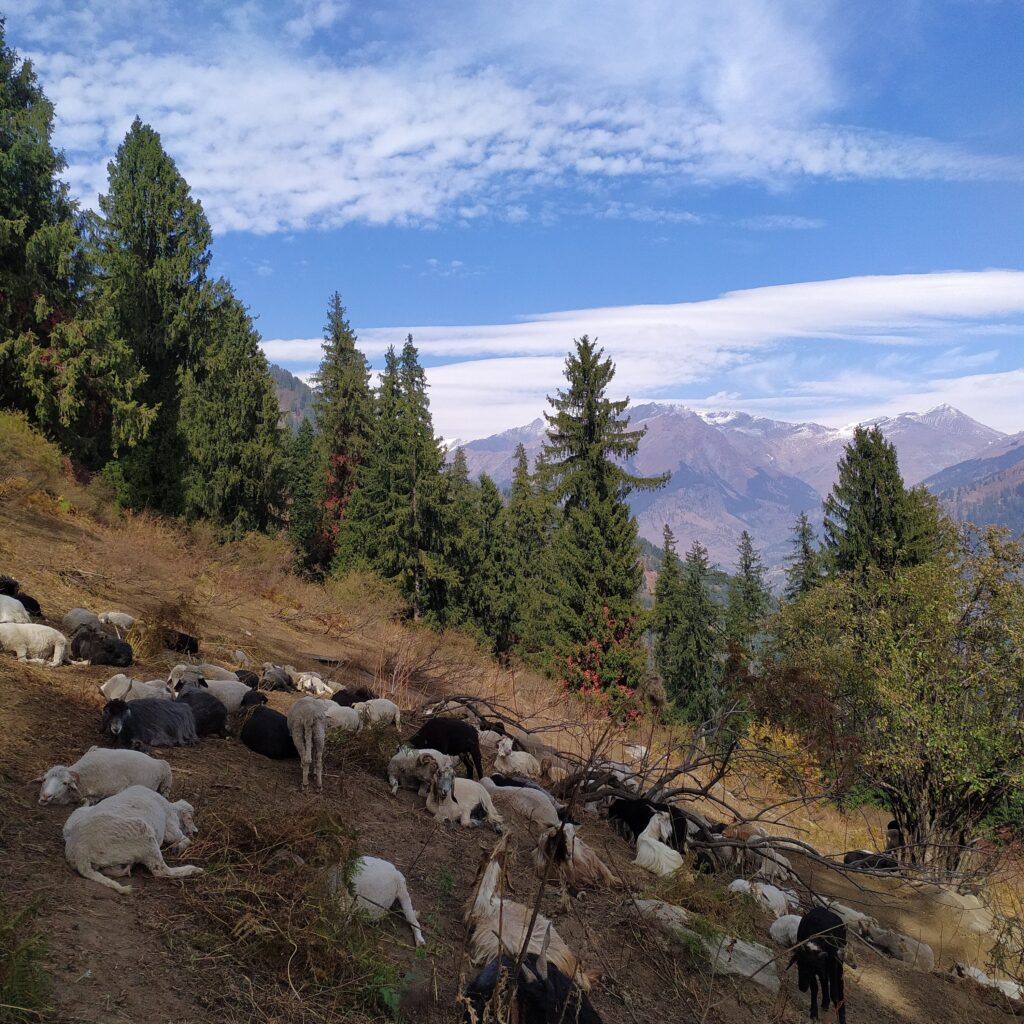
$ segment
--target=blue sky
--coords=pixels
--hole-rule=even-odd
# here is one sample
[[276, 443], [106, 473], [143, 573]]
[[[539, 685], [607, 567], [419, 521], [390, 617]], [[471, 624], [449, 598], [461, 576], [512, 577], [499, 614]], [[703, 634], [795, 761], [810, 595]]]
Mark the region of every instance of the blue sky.
[[67, 152], [72, 190], [88, 205], [105, 186], [105, 167], [136, 113], [157, 129], [214, 223], [215, 271], [227, 275], [255, 314], [270, 358], [302, 374], [315, 368], [327, 295], [337, 287], [373, 363], [411, 329], [429, 369], [435, 422], [443, 436], [473, 438], [531, 420], [560, 381], [561, 363], [574, 335], [595, 333], [618, 365], [621, 393], [835, 424], [948, 402], [1005, 431], [1024, 430], [1024, 7], [1022, 0], [824, 0], [477, 2], [449, 0], [222, 2], [0, 0], [10, 43], [32, 59], [58, 114], [57, 141]]

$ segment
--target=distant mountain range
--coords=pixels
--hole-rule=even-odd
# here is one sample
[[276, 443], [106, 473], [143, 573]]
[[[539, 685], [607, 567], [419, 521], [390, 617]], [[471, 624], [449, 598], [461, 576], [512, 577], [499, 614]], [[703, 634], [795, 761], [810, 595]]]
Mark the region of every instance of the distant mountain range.
[[[796, 517], [804, 510], [819, 527], [822, 501], [834, 482], [837, 463], [853, 433], [853, 427], [833, 428], [814, 423], [791, 423], [735, 412], [697, 412], [677, 403], [649, 403], [630, 407], [631, 426], [647, 430], [630, 470], [645, 475], [672, 474], [669, 484], [661, 490], [632, 496], [632, 505], [643, 538], [660, 545], [665, 522], [673, 528], [681, 553], [696, 539], [708, 547], [713, 562], [731, 569], [740, 532], [748, 529], [770, 567], [777, 571], [790, 553], [791, 530]], [[896, 447], [903, 476], [907, 484], [925, 483], [955, 518], [1005, 525], [1024, 531], [1024, 432], [1009, 436], [984, 425], [947, 404], [926, 411], [872, 420]], [[472, 475], [487, 473], [503, 489], [511, 482], [516, 446], [522, 442], [532, 463], [546, 440], [546, 422], [542, 419], [474, 442], [447, 441], [450, 452], [462, 446]], [[312, 388], [286, 370], [271, 366], [285, 423], [294, 431], [306, 417], [312, 418]]]

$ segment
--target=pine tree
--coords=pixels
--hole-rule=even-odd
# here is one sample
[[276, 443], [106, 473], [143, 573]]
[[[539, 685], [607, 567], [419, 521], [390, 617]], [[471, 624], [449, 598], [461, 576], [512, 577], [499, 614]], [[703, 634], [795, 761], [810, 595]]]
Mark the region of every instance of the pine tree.
[[682, 630], [685, 624], [684, 609], [684, 580], [682, 567], [677, 554], [675, 537], [670, 527], [665, 523], [663, 530], [663, 555], [655, 588], [655, 599], [652, 614], [652, 627], [655, 663], [662, 680], [668, 691], [677, 691], [684, 683], [683, 675], [685, 654], [682, 642]]
[[685, 718], [696, 724], [713, 718], [721, 709], [721, 671], [719, 633], [720, 626], [718, 610], [712, 599], [708, 585], [709, 565], [707, 549], [695, 541], [686, 555], [683, 576], [682, 609], [682, 623], [677, 632], [678, 658], [678, 674], [671, 680], [665, 679], [670, 695]]
[[286, 474], [286, 492], [290, 500], [287, 519], [287, 534], [296, 552], [296, 568], [303, 573], [310, 573], [323, 562], [325, 552], [317, 546], [324, 534], [322, 529], [325, 476], [318, 438], [310, 420], [304, 419], [289, 447]]
[[820, 557], [813, 528], [805, 512], [801, 512], [793, 529], [793, 552], [786, 569], [786, 582], [783, 596], [789, 601], [795, 601], [812, 590], [821, 581]]
[[339, 292], [334, 292], [329, 301], [327, 322], [324, 329], [323, 355], [315, 379], [314, 410], [323, 447], [323, 457], [326, 467], [324, 538], [325, 558], [330, 560], [339, 523], [343, 519], [354, 489], [358, 467], [365, 457], [371, 429], [371, 393], [369, 385], [370, 367], [356, 345], [357, 338], [348, 322]]
[[65, 168], [64, 156], [52, 147], [54, 109], [39, 86], [31, 64], [6, 45], [4, 21], [0, 17], [0, 407], [23, 411], [48, 436], [89, 468], [99, 468], [116, 450], [141, 440], [153, 419], [153, 410], [138, 400], [138, 391], [145, 378], [126, 343], [112, 331], [97, 308], [91, 273], [80, 229], [82, 219], [60, 175]]
[[749, 660], [753, 640], [762, 627], [772, 603], [770, 591], [765, 581], [766, 570], [760, 555], [754, 547], [748, 531], [743, 530], [738, 544], [736, 572], [729, 581], [726, 614], [726, 638], [744, 660]]
[[481, 489], [470, 480], [464, 448], [459, 447], [443, 473], [444, 495], [440, 526], [440, 548], [442, 571], [435, 573], [434, 591], [429, 602], [437, 622], [449, 626], [476, 624], [481, 602], [479, 593], [484, 556], [482, 530]]
[[871, 566], [890, 574], [896, 566], [920, 564], [927, 552], [914, 540], [923, 526], [924, 502], [910, 499], [899, 471], [895, 449], [877, 427], [867, 429], [858, 426], [838, 465], [838, 478], [824, 505], [824, 526], [825, 548], [831, 571], [839, 573], [861, 572]]
[[209, 335], [192, 366], [182, 372], [179, 432], [187, 453], [181, 481], [181, 511], [187, 519], [207, 519], [223, 525], [229, 535], [238, 536], [251, 530], [267, 530], [281, 508], [284, 467], [280, 409], [266, 359], [259, 346], [260, 338], [245, 307], [234, 296], [225, 282], [217, 283], [214, 303], [207, 319]]
[[491, 640], [494, 653], [501, 658], [513, 649], [519, 617], [519, 580], [518, 549], [512, 537], [509, 510], [504, 504], [498, 488], [488, 475], [482, 474], [480, 478], [480, 525], [481, 557], [479, 586], [476, 591], [473, 616], [479, 627]]
[[210, 256], [211, 229], [199, 202], [192, 197], [188, 185], [163, 147], [158, 133], [136, 118], [108, 168], [108, 192], [99, 198], [101, 214], [95, 238], [101, 305], [107, 316], [111, 336], [124, 338], [147, 377], [137, 391], [139, 400], [158, 411], [146, 439], [117, 462], [113, 475], [123, 502], [176, 515], [183, 510], [182, 480], [188, 455], [179, 429], [181, 373], [200, 364], [203, 346], [208, 339], [212, 295], [206, 277]]
[[548, 399], [554, 411], [546, 414], [549, 440], [544, 449], [543, 479], [561, 509], [543, 579], [552, 613], [550, 643], [553, 668], [561, 665], [571, 685], [583, 685], [579, 667], [585, 663], [585, 678], [603, 688], [614, 684], [634, 689], [642, 678], [646, 660], [637, 626], [640, 613], [637, 595], [642, 579], [636, 523], [625, 500], [632, 491], [659, 488], [668, 477], [642, 478], [626, 472], [621, 463], [636, 454], [643, 431], [628, 430], [627, 400], [612, 401], [605, 395], [615, 373], [612, 362], [585, 336], [575, 342], [575, 350], [567, 358], [565, 376], [569, 386]]

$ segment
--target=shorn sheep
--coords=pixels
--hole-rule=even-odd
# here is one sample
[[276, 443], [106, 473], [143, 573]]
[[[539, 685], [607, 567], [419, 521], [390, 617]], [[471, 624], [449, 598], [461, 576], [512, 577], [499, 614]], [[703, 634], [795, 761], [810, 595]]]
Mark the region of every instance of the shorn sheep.
[[109, 702], [103, 707], [102, 729], [114, 739], [116, 746], [137, 749], [140, 744], [155, 746], [181, 746], [194, 745], [198, 740], [194, 715], [191, 708], [184, 704], [159, 699], [145, 698], [129, 702], [114, 700]]
[[136, 680], [122, 673], [111, 677], [99, 687], [100, 693], [109, 700], [118, 700], [130, 701], [144, 698], [165, 699], [169, 700], [171, 696], [162, 679], [146, 681]]
[[310, 768], [312, 764], [316, 789], [322, 791], [323, 757], [327, 727], [327, 702], [314, 697], [306, 697], [296, 701], [289, 709], [286, 718], [289, 732], [300, 759], [302, 776], [301, 785], [304, 790], [308, 787]]
[[91, 807], [83, 807], [73, 812], [64, 825], [65, 855], [68, 862], [81, 876], [124, 894], [132, 889], [113, 880], [127, 875], [135, 864], [142, 863], [155, 877], [170, 878], [185, 877], [203, 872], [201, 868], [190, 865], [171, 868], [166, 865], [160, 848], [167, 841], [181, 851], [195, 830], [192, 807], [182, 800], [174, 805], [152, 790], [136, 785]]
[[351, 707], [358, 713], [363, 724], [368, 726], [393, 725], [400, 730], [401, 724], [401, 713], [397, 704], [385, 698], [375, 698], [371, 700], [356, 703]]
[[503, 820], [495, 808], [488, 791], [479, 783], [469, 779], [456, 778], [454, 768], [449, 764], [435, 773], [427, 795], [426, 808], [438, 820], [446, 823], [454, 821], [465, 827], [474, 827], [487, 820], [500, 832], [503, 827]]
[[534, 853], [534, 866], [537, 877], [563, 881], [573, 890], [600, 887], [612, 887], [617, 884], [615, 877], [594, 851], [576, 836], [576, 827], [568, 822], [557, 827], [548, 829], [540, 838]]
[[494, 763], [494, 769], [500, 773], [512, 775], [522, 775], [532, 778], [538, 778], [542, 775], [541, 765], [533, 755], [524, 751], [514, 751], [511, 737], [504, 737], [497, 745], [497, 753]]
[[327, 725], [328, 729], [340, 728], [345, 731], [354, 733], [359, 731], [362, 723], [358, 713], [351, 706], [340, 706], [329, 700], [322, 702], [326, 705]]
[[170, 793], [173, 772], [167, 762], [137, 751], [100, 748], [94, 746], [74, 763], [68, 766], [57, 765], [50, 768], [43, 775], [32, 781], [42, 783], [38, 801], [40, 805], [79, 803], [90, 804], [116, 794], [132, 786], [144, 786], [166, 796]]
[[786, 914], [773, 921], [769, 928], [769, 933], [772, 940], [783, 947], [790, 948], [796, 945], [799, 926], [802, 918], [797, 914]]
[[820, 984], [822, 1009], [828, 1009], [830, 1002], [837, 1007], [839, 1024], [846, 1024], [846, 1014], [843, 977], [843, 964], [847, 941], [847, 930], [841, 917], [828, 908], [816, 907], [803, 916], [797, 931], [797, 944], [794, 948], [790, 964], [796, 963], [798, 970], [798, 983], [800, 992], [811, 992], [810, 1019], [818, 1020], [818, 990]]
[[665, 876], [673, 873], [683, 866], [683, 857], [666, 842], [672, 834], [671, 818], [668, 812], [661, 811], [654, 814], [646, 828], [637, 839], [637, 855], [634, 862], [639, 866], [659, 876]]
[[474, 768], [477, 778], [483, 778], [483, 773], [479, 742], [479, 734], [474, 726], [457, 718], [430, 718], [408, 741], [409, 745], [418, 749], [434, 749], [450, 756], [459, 757], [466, 768], [467, 777], [474, 778]]
[[0, 623], [0, 648], [12, 653], [21, 661], [57, 667], [65, 662], [68, 642], [62, 633], [50, 627], [40, 624]]
[[347, 887], [344, 886], [344, 869], [340, 865], [331, 869], [328, 876], [329, 889], [338, 896], [344, 909], [349, 910], [356, 906], [364, 910], [372, 921], [381, 920], [397, 902], [401, 908], [404, 918], [411, 928], [416, 947], [426, 945], [410, 896], [405, 877], [391, 862], [375, 857], [362, 856], [358, 859]]
[[28, 612], [22, 603], [17, 598], [5, 595], [0, 595], [0, 623], [16, 623], [27, 624], [31, 621]]

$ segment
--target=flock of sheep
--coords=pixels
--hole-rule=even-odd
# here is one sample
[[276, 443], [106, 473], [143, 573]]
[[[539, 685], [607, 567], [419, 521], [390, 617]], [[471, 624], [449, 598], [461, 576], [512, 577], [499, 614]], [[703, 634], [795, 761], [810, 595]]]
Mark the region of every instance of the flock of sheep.
[[[836, 904], [814, 906], [801, 917], [796, 893], [782, 887], [794, 877], [789, 862], [771, 843], [767, 832], [756, 823], [713, 824], [690, 810], [641, 798], [639, 777], [625, 764], [610, 762], [574, 767], [552, 755], [539, 759], [523, 746], [527, 734], [459, 707], [457, 715], [426, 708], [424, 724], [397, 749], [386, 770], [391, 792], [414, 789], [437, 821], [466, 827], [489, 824], [500, 837], [481, 868], [466, 910], [472, 962], [482, 969], [463, 996], [465, 1021], [477, 1024], [499, 988], [509, 988], [524, 1024], [547, 1024], [562, 1019], [600, 1024], [587, 994], [592, 980], [547, 917], [504, 896], [504, 860], [510, 820], [536, 843], [532, 862], [539, 879], [562, 885], [563, 900], [585, 889], [626, 887], [624, 882], [579, 835], [579, 815], [601, 813], [636, 849], [634, 864], [660, 877], [679, 871], [690, 848], [698, 868], [739, 870], [729, 889], [747, 893], [776, 918], [770, 936], [792, 952], [801, 991], [811, 991], [811, 1018], [832, 1003], [845, 1024], [843, 966], [849, 928], [874, 940], [885, 930], [862, 914]], [[206, 663], [176, 665], [166, 678], [141, 681], [119, 673], [103, 683], [102, 727], [112, 746], [91, 748], [72, 764], [52, 766], [40, 778], [40, 805], [76, 805], [63, 827], [66, 860], [82, 876], [123, 894], [131, 889], [120, 881], [139, 863], [157, 877], [182, 878], [203, 872], [195, 865], [167, 866], [163, 852], [182, 856], [196, 831], [194, 808], [184, 800], [171, 803], [172, 767], [145, 751], [159, 746], [190, 746], [211, 735], [232, 735], [259, 756], [299, 760], [302, 787], [322, 787], [325, 740], [329, 729], [402, 728], [398, 705], [362, 687], [352, 690], [289, 666], [263, 665], [261, 673]], [[62, 664], [69, 646], [75, 660], [128, 667], [133, 653], [120, 633], [133, 627], [131, 615], [74, 609], [61, 620], [65, 633], [29, 620], [40, 608], [10, 578], [0, 578], [0, 645], [23, 659]], [[418, 947], [425, 941], [403, 874], [389, 861], [363, 856], [346, 885], [340, 865], [331, 875], [332, 888], [343, 905], [360, 907], [373, 919], [380, 919], [398, 902]], [[284, 714], [267, 706], [267, 689], [305, 692]], [[914, 940], [886, 932], [901, 956]], [[482, 748], [494, 759], [491, 774], [484, 776]], [[920, 942], [911, 951], [918, 959], [932, 955]], [[855, 851], [847, 858], [880, 857], [868, 851]], [[619, 794], [608, 796], [609, 781]]]

